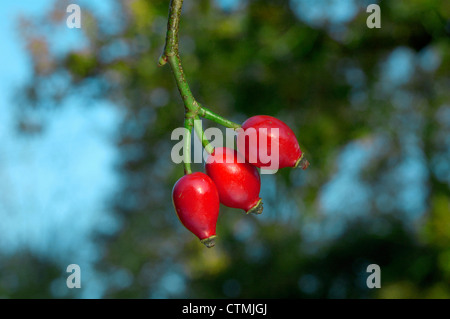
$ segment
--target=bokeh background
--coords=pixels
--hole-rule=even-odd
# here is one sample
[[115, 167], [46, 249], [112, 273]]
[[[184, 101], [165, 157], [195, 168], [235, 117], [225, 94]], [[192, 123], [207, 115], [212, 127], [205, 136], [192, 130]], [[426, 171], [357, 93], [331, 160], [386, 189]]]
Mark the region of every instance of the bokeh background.
[[[268, 114], [279, 118], [292, 126], [311, 165], [306, 171], [284, 168], [274, 175], [262, 175], [263, 215], [249, 217], [240, 211], [221, 207], [216, 248], [207, 249], [179, 223], [171, 203], [171, 190], [184, 168], [171, 162], [172, 130], [183, 125], [183, 107], [169, 67], [156, 67], [164, 44], [169, 0], [37, 1], [1, 2], [0, 21], [0, 298], [450, 298], [450, 2], [445, 0], [314, 0], [185, 0], [180, 29], [180, 53], [194, 97], [214, 111], [238, 123], [255, 114]], [[79, 4], [82, 11], [82, 29], [68, 29], [66, 7], [71, 3]], [[75, 263], [81, 266], [81, 289], [66, 288], [66, 266]], [[381, 10], [381, 29], [369, 29], [366, 24], [368, 4], [379, 3]], [[381, 289], [369, 289], [366, 284], [368, 264], [378, 264], [381, 269]], [[204, 127], [217, 126], [204, 120]], [[203, 171], [201, 163], [193, 169]]]

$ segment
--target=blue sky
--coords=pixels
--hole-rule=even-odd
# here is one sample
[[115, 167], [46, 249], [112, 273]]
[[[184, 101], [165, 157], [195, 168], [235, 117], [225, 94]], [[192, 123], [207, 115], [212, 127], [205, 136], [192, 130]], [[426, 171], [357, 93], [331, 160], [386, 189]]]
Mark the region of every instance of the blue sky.
[[[18, 249], [28, 248], [38, 253], [49, 255], [59, 261], [64, 269], [65, 264], [75, 263], [82, 264], [85, 277], [94, 276], [89, 265], [96, 259], [99, 253], [91, 238], [93, 231], [113, 231], [118, 225], [109, 212], [107, 200], [117, 185], [117, 177], [114, 173], [114, 166], [117, 155], [114, 145], [114, 130], [121, 118], [120, 112], [106, 103], [99, 103], [88, 108], [79, 106], [83, 102], [76, 98], [70, 98], [59, 109], [51, 111], [45, 132], [34, 136], [19, 135], [15, 129], [15, 120], [13, 116], [15, 108], [13, 94], [18, 87], [25, 82], [30, 74], [30, 61], [19, 38], [17, 27], [17, 16], [22, 15], [31, 16], [42, 13], [49, 9], [53, 2], [49, 0], [32, 1], [32, 0], [18, 2], [8, 1], [2, 5], [0, 24], [0, 39], [3, 44], [0, 53], [2, 63], [0, 75], [0, 166], [0, 249], [2, 253], [13, 253]], [[63, 51], [80, 43], [80, 30], [69, 29], [62, 25], [60, 32], [59, 50]], [[100, 293], [99, 288], [92, 285], [91, 289], [86, 289], [85, 297], [94, 297]], [[106, 1], [102, 1], [104, 10]]]

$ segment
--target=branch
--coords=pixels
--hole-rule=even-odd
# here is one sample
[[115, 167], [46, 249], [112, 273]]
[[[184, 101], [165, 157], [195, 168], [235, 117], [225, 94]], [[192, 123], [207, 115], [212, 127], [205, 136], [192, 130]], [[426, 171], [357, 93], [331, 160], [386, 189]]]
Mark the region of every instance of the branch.
[[[208, 109], [201, 106], [195, 99], [191, 91], [188, 83], [185, 77], [178, 50], [179, 44], [179, 39], [178, 34], [183, 0], [171, 0], [170, 5], [168, 22], [167, 27], [166, 39], [164, 49], [159, 59], [159, 67], [168, 63], [170, 65], [176, 81], [177, 86], [185, 107], [185, 128], [188, 130], [187, 135], [189, 139], [185, 139], [185, 149], [187, 154], [185, 154], [185, 173], [188, 174], [191, 172], [190, 164], [190, 137], [193, 127], [201, 141], [203, 146], [210, 155], [213, 149], [209, 142], [204, 136], [203, 130], [197, 125], [195, 125], [195, 119], [199, 119], [200, 116], [211, 120], [226, 127], [237, 129], [240, 125], [232, 122], [216, 114]], [[189, 154], [189, 163], [186, 161]]]
[[173, 56], [178, 55], [178, 36], [179, 24], [183, 2], [183, 0], [171, 0], [170, 4], [169, 15], [165, 45], [163, 53], [159, 59], [159, 65], [161, 66], [167, 63], [169, 57]]
[[159, 65], [161, 66], [169, 62], [173, 72], [179, 92], [183, 100], [185, 107], [187, 117], [194, 118], [198, 112], [199, 107], [193, 96], [187, 81], [185, 77], [178, 51], [178, 33], [183, 0], [171, 0], [170, 4], [169, 15], [165, 45], [164, 50], [159, 59]]

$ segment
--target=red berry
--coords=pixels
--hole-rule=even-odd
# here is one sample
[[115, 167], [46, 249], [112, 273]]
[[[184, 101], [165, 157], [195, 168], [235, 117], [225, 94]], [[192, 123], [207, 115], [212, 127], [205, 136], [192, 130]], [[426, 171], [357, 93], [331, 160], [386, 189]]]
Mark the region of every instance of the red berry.
[[259, 196], [261, 186], [259, 173], [256, 167], [246, 162], [244, 157], [239, 153], [233, 149], [224, 147], [214, 148], [213, 153], [207, 158], [205, 166], [206, 172], [216, 185], [219, 194], [220, 202], [224, 205], [229, 207], [242, 209], [249, 213], [261, 213], [263, 208], [261, 199]]
[[199, 171], [194, 173], [185, 175], [178, 180], [173, 187], [172, 196], [174, 206], [178, 217], [183, 225], [201, 240], [208, 248], [215, 245], [214, 239], [216, 236], [216, 225], [219, 213], [220, 204], [218, 192], [214, 183], [209, 176]]
[[[274, 169], [278, 169], [286, 167], [295, 167], [299, 166], [306, 170], [309, 163], [303, 158], [301, 149], [294, 133], [285, 123], [278, 119], [270, 116], [262, 115], [257, 115], [246, 120], [242, 125], [242, 129], [238, 130], [237, 142], [238, 150], [243, 153], [248, 162], [260, 168]], [[277, 133], [274, 129], [279, 129]]]

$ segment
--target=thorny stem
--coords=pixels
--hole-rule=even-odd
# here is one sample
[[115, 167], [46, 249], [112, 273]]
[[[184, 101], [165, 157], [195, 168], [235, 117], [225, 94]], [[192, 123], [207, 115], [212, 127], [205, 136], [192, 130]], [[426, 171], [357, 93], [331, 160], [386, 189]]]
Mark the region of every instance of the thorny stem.
[[170, 4], [169, 17], [167, 29], [166, 40], [164, 50], [159, 59], [159, 66], [165, 65], [168, 62], [173, 72], [179, 92], [182, 98], [185, 108], [186, 113], [185, 118], [194, 118], [198, 113], [200, 107], [193, 96], [188, 83], [185, 77], [178, 51], [178, 36], [179, 24], [183, 0], [171, 0]]
[[179, 56], [176, 53], [176, 55], [168, 57], [168, 61], [173, 71], [176, 81], [179, 92], [183, 100], [185, 107], [187, 117], [194, 117], [198, 113], [199, 107], [198, 103], [196, 101], [193, 96], [187, 81], [185, 77]]
[[[181, 12], [182, 10], [183, 0], [171, 0], [170, 5], [165, 46], [162, 54], [159, 59], [159, 67], [169, 63], [173, 72], [179, 92], [182, 98], [185, 108], [185, 126], [189, 131], [189, 138], [185, 138], [185, 146], [189, 151], [189, 163], [190, 161], [190, 136], [193, 126], [201, 141], [203, 146], [207, 152], [211, 154], [213, 149], [205, 137], [202, 129], [196, 125], [194, 119], [199, 119], [199, 116], [206, 118], [226, 127], [236, 129], [241, 127], [240, 125], [224, 118], [199, 104], [194, 98], [184, 74], [178, 50], [178, 35]], [[185, 172], [191, 173], [190, 164], [185, 162]]]
[[171, 0], [170, 4], [169, 15], [165, 45], [163, 53], [159, 59], [159, 65], [161, 66], [167, 63], [169, 57], [173, 56], [178, 54], [178, 34], [180, 17], [183, 3], [183, 0]]

